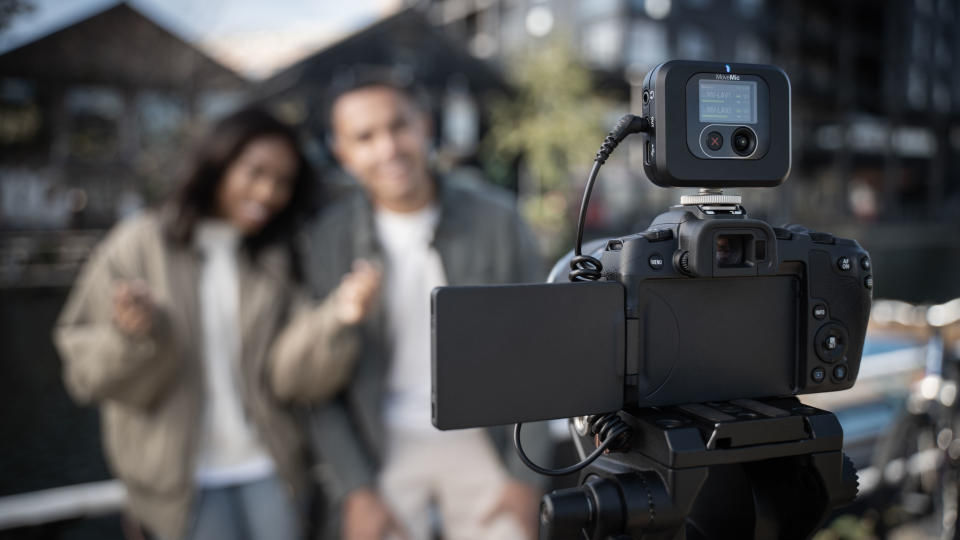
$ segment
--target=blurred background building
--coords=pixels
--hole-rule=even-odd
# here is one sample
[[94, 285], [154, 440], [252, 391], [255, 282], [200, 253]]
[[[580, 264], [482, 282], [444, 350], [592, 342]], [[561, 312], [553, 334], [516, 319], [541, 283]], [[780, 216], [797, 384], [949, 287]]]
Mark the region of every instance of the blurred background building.
[[[243, 70], [236, 57], [197, 38], [191, 43], [153, 21], [134, 6], [122, 3], [0, 55], [0, 221], [5, 232], [0, 241], [0, 277], [14, 282], [24, 277], [46, 280], [35, 265], [24, 271], [23, 258], [49, 260], [60, 254], [30, 252], [6, 232], [13, 230], [103, 229], [116, 218], [165, 194], [175, 175], [178, 151], [206, 120], [244, 101], [267, 102], [283, 117], [302, 126], [317, 164], [332, 167], [324, 142], [322, 111], [326, 85], [361, 65], [387, 65], [426, 89], [436, 116], [437, 150], [444, 166], [469, 165], [527, 197], [542, 198], [561, 192], [566, 203], [577, 198], [584, 165], [598, 143], [587, 136], [609, 126], [622, 113], [637, 109], [637, 88], [648, 69], [669, 58], [773, 62], [786, 70], [793, 82], [794, 162], [791, 177], [782, 187], [744, 193], [748, 211], [773, 223], [795, 222], [860, 238], [877, 260], [877, 295], [919, 301], [960, 296], [960, 287], [949, 270], [960, 262], [957, 230], [960, 200], [957, 176], [960, 171], [960, 36], [956, 32], [960, 9], [948, 0], [819, 2], [736, 0], [419, 0], [387, 3], [366, 27], [258, 77], [246, 78], [216, 61], [223, 58]], [[539, 145], [556, 144], [551, 139], [533, 140], [509, 156], [485, 139], [490, 132], [502, 133], [491, 113], [496, 95], [517, 96], [516, 75], [543, 61], [542, 51], [557, 46], [589, 77], [590, 93], [603, 97], [604, 112], [583, 129], [579, 149], [562, 146], [564, 156], [578, 154], [564, 169], [563, 180], [533, 190], [528, 156]], [[596, 234], [618, 234], [639, 228], [678, 197], [645, 181], [635, 148], [615, 158], [599, 184], [598, 207], [588, 226]], [[926, 279], [906, 279], [921, 268]], [[568, 234], [546, 228], [543, 237]], [[545, 83], [563, 88], [566, 78]], [[576, 112], [558, 109], [557, 119]], [[545, 255], [558, 256], [559, 245]]]
[[0, 56], [0, 208], [2, 279], [24, 286], [30, 283], [68, 285], [76, 269], [70, 265], [85, 255], [93, 238], [87, 231], [105, 228], [167, 190], [173, 180], [170, 167], [180, 161], [183, 142], [199, 119], [224, 112], [239, 103], [247, 81], [126, 4], [119, 4]]
[[[648, 69], [674, 58], [779, 64], [793, 84], [793, 169], [784, 186], [741, 193], [751, 214], [774, 223], [794, 222], [858, 239], [874, 256], [877, 297], [940, 302], [960, 295], [955, 269], [960, 266], [960, 7], [952, 0], [393, 0], [356, 1], [350, 20], [334, 23], [324, 14], [332, 7], [292, 1], [268, 8], [245, 1], [193, 6], [180, 0], [90, 1], [87, 11], [11, 46], [33, 15], [66, 10], [71, 4], [42, 0], [0, 0], [0, 352], [7, 360], [0, 369], [0, 391], [7, 403], [0, 418], [0, 497], [108, 479], [99, 453], [96, 412], [72, 406], [60, 382], [59, 363], [49, 339], [50, 329], [79, 265], [112, 222], [161, 199], [171, 186], [190, 140], [213, 118], [243, 103], [260, 102], [302, 129], [310, 155], [328, 179], [339, 176], [325, 146], [322, 96], [330, 82], [361, 66], [383, 65], [424, 88], [434, 113], [438, 167], [466, 167], [517, 192], [551, 259], [568, 249], [585, 173], [605, 131], [625, 112], [639, 110], [638, 88]], [[651, 218], [679, 200], [680, 191], [657, 188], [644, 178], [637, 148], [628, 143], [603, 169], [588, 224], [588, 237], [642, 230]], [[218, 41], [209, 20], [244, 20]], [[0, 539], [18, 522], [0, 509]], [[47, 525], [36, 537], [57, 537]], [[18, 528], [9, 537], [23, 537], [30, 529]]]
[[[960, 6], [951, 0], [851, 1], [677, 0], [432, 0], [407, 2], [424, 11], [450, 35], [467, 44], [475, 55], [501, 64], [560, 35], [593, 72], [599, 89], [609, 91], [617, 113], [639, 109], [637, 91], [647, 71], [664, 60], [677, 58], [777, 64], [791, 76], [793, 92], [793, 167], [789, 180], [780, 188], [743, 194], [750, 213], [774, 222], [796, 222], [858, 238], [877, 260], [877, 295], [919, 301], [957, 297], [960, 289], [950, 269], [959, 263], [960, 161]], [[617, 185], [641, 193], [621, 215], [609, 215], [603, 229], [616, 230], [636, 217], [648, 218], [676, 199], [676, 195], [645, 183], [637, 159], [625, 164], [632, 182]], [[594, 146], [584, 140], [586, 153]]]

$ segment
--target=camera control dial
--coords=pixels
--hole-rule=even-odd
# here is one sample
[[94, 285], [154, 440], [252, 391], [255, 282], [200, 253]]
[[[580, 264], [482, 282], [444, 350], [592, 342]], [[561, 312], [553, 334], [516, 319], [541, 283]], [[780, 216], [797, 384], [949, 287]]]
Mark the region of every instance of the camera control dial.
[[817, 354], [821, 360], [828, 363], [832, 363], [842, 358], [847, 351], [848, 336], [846, 330], [838, 324], [834, 323], [828, 323], [817, 332], [814, 343]]

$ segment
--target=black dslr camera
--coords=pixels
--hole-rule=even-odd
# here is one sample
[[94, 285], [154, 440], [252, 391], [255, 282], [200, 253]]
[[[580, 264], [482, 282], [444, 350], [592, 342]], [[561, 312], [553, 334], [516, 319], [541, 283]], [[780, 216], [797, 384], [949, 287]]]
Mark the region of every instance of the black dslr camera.
[[[569, 283], [439, 288], [433, 292], [433, 422], [440, 430], [514, 423], [520, 457], [520, 422], [578, 416], [571, 426], [583, 463], [558, 471], [527, 464], [546, 475], [582, 470], [581, 487], [544, 497], [541, 532], [549, 538], [660, 538], [807, 537], [834, 507], [856, 495], [855, 472], [841, 454], [842, 432], [833, 414], [804, 406], [792, 395], [848, 389], [857, 379], [873, 286], [869, 256], [855, 241], [794, 226], [779, 228], [748, 217], [738, 197], [721, 193], [724, 187], [769, 187], [782, 183], [791, 166], [790, 82], [784, 71], [772, 66], [674, 61], [655, 67], [644, 80], [642, 116], [626, 115], [604, 141], [586, 187], [575, 252], [558, 263], [549, 281], [559, 281], [569, 266]], [[581, 247], [583, 219], [594, 179], [612, 150], [630, 133], [641, 134], [645, 174], [659, 186], [702, 188], [653, 220], [647, 230]]]

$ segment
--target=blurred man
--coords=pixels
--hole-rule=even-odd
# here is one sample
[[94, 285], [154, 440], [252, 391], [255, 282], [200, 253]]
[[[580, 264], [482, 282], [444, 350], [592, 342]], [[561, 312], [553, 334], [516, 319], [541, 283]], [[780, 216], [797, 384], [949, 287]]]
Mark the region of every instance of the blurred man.
[[[354, 379], [337, 405], [314, 414], [314, 439], [323, 459], [332, 466], [340, 493], [343, 537], [349, 540], [379, 539], [394, 535], [412, 540], [430, 539], [436, 514], [446, 540], [535, 538], [540, 489], [538, 477], [526, 469], [516, 456], [506, 428], [441, 432], [431, 425], [430, 330], [430, 292], [436, 286], [536, 282], [543, 278], [531, 233], [517, 213], [508, 194], [493, 187], [434, 174], [430, 167], [431, 120], [412, 92], [382, 76], [341, 86], [328, 101], [332, 149], [343, 167], [362, 187], [341, 197], [307, 231], [307, 272], [315, 293], [322, 294], [334, 287], [356, 259], [379, 261], [384, 268], [379, 311], [363, 329], [363, 343]], [[544, 425], [536, 436], [531, 429], [531, 454], [543, 464], [550, 447]]]

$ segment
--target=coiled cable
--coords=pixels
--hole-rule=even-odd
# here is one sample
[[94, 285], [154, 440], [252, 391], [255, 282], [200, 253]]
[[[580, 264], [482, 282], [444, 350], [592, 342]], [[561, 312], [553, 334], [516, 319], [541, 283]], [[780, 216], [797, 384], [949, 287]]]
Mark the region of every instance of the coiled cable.
[[[594, 159], [594, 163], [589, 174], [580, 208], [574, 254], [570, 264], [569, 280], [575, 282], [599, 280], [602, 276], [602, 262], [594, 257], [582, 254], [582, 241], [587, 209], [592, 190], [601, 167], [624, 138], [631, 134], [649, 131], [652, 126], [647, 118], [628, 114], [623, 116], [605, 138]], [[562, 476], [574, 473], [586, 467], [609, 449], [617, 449], [627, 441], [630, 429], [616, 413], [587, 416], [587, 425], [588, 433], [597, 437], [598, 444], [596, 449], [579, 463], [560, 469], [547, 469], [532, 462], [523, 450], [520, 437], [522, 423], [516, 423], [514, 433], [514, 441], [519, 457], [526, 466], [538, 473], [549, 476]]]
[[579, 463], [559, 469], [550, 469], [542, 467], [532, 462], [522, 449], [520, 436], [522, 423], [516, 424], [514, 431], [514, 442], [520, 458], [527, 467], [540, 474], [551, 476], [563, 476], [577, 472], [589, 465], [606, 451], [619, 449], [625, 445], [629, 438], [630, 427], [615, 413], [600, 415], [592, 415], [587, 418], [588, 434], [598, 437], [599, 443], [594, 451]]

